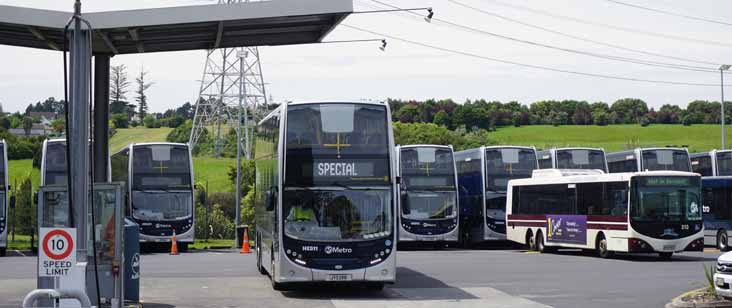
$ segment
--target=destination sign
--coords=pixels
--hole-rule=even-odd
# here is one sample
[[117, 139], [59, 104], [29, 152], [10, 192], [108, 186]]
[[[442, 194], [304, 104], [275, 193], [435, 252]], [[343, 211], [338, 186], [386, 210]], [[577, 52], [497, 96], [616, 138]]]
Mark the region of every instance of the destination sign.
[[644, 177], [642, 183], [646, 186], [688, 186], [692, 185], [690, 177]]
[[316, 177], [348, 177], [352, 178], [357, 177], [374, 177], [374, 164], [371, 162], [367, 162], [343, 161], [339, 160], [337, 161], [314, 161], [313, 176]]

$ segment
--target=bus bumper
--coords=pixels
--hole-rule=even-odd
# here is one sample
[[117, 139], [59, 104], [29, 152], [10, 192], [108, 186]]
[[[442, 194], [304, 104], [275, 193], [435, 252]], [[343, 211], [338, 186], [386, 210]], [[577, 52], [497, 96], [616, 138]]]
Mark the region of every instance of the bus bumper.
[[399, 235], [399, 241], [402, 242], [457, 242], [459, 234], [457, 226], [452, 230], [448, 232], [443, 234], [429, 235], [420, 235], [408, 232], [404, 228], [400, 226]]
[[[366, 282], [376, 282], [393, 283], [396, 278], [396, 253], [394, 252], [384, 261], [374, 266], [365, 269], [347, 270], [328, 270], [310, 269], [294, 263], [285, 257], [281, 259], [281, 266], [278, 273], [276, 281], [282, 283], [318, 282], [335, 283]], [[333, 277], [346, 277], [342, 280], [333, 280]]]
[[487, 241], [502, 241], [507, 239], [506, 234], [497, 232], [492, 230], [486, 225], [485, 227], [484, 225], [484, 240]]

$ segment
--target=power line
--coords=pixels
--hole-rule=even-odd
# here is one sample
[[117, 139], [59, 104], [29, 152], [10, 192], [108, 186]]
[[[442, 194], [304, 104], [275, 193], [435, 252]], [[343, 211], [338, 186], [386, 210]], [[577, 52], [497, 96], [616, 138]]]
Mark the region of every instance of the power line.
[[[433, 17], [432, 20], [440, 23], [460, 29], [469, 31], [497, 38], [534, 46], [546, 48], [560, 51], [609, 60], [624, 62], [655, 67], [701, 72], [710, 73], [719, 71], [715, 68], [696, 66], [684, 65], [672, 63], [654, 61], [632, 58], [596, 53], [551, 45], [533, 41], [517, 38], [495, 33], [480, 29], [460, 24], [443, 19]], [[370, 1], [382, 4], [398, 9], [398, 7], [375, 0]]]
[[654, 8], [639, 5], [615, 0], [604, 0], [606, 1], [620, 5], [636, 8], [638, 9], [650, 11], [667, 15], [684, 18], [692, 20], [700, 21], [717, 24], [728, 26], [732, 26], [732, 23], [701, 17], [672, 12], [670, 11]]
[[618, 31], [649, 36], [662, 38], [672, 40], [691, 42], [700, 44], [713, 45], [725, 47], [732, 47], [732, 44], [698, 39], [661, 33], [642, 30], [641, 29], [624, 27], [608, 24], [585, 20], [568, 16], [556, 14], [549, 12], [530, 8], [513, 4], [511, 4], [496, 0], [482, 0], [487, 2], [491, 2], [496, 5], [529, 12], [539, 15], [541, 15], [557, 19], [562, 19], [574, 22], [593, 26], [606, 28]]
[[529, 64], [485, 56], [477, 54], [459, 50], [441, 47], [390, 35], [373, 31], [348, 24], [341, 24], [342, 26], [366, 33], [382, 36], [396, 41], [400, 41], [409, 44], [446, 52], [480, 59], [488, 61], [514, 65], [529, 68], [578, 75], [598, 78], [620, 80], [658, 84], [691, 86], [718, 87], [720, 84], [680, 82], [676, 81], [658, 80], [645, 79], [613, 75], [609, 75], [561, 69], [538, 65]]
[[688, 62], [712, 65], [719, 65], [718, 63], [681, 57], [662, 54], [638, 49], [630, 48], [619, 45], [609, 43], [586, 38], [558, 31], [537, 25], [528, 23], [502, 15], [484, 10], [455, 0], [448, 0], [448, 1], [460, 6], [476, 11], [483, 14], [491, 16], [528, 27], [577, 40], [626, 51], [647, 55], [664, 58]]

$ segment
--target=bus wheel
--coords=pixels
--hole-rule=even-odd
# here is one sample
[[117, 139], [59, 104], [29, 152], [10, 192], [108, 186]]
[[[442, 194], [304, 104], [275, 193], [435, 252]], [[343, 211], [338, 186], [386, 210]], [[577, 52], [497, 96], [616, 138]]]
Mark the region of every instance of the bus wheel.
[[728, 238], [726, 231], [727, 230], [720, 230], [717, 235], [717, 248], [721, 251], [729, 251]]
[[673, 252], [661, 252], [660, 251], [659, 256], [662, 260], [670, 260], [673, 254]]
[[596, 244], [596, 251], [599, 257], [604, 258], [608, 258], [612, 257], [612, 252], [608, 250], [607, 245], [607, 241], [604, 235], [600, 234], [597, 239]]
[[530, 251], [535, 251], [536, 249], [536, 244], [535, 239], [531, 230], [528, 230], [526, 236], [526, 249]]
[[189, 244], [190, 243], [180, 243], [178, 244], [180, 248], [180, 250], [181, 252], [186, 253], [188, 252]]
[[1, 249], [0, 247], [0, 256], [2, 257], [6, 256], [7, 250], [7, 248], [6, 247], [2, 247]]
[[542, 232], [538, 230], [535, 242], [536, 244], [536, 250], [542, 253], [546, 253], [549, 252], [549, 248], [545, 246], [545, 245]]

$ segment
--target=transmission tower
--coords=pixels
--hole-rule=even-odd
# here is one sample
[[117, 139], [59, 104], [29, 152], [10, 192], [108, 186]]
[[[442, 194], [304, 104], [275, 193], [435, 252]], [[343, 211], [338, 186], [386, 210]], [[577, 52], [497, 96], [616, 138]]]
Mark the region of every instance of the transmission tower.
[[[266, 94], [263, 80], [258, 47], [240, 47], [238, 48], [224, 48], [207, 50], [207, 56], [197, 100], [192, 130], [189, 138], [189, 142], [192, 148], [198, 144], [206, 131], [214, 146], [214, 156], [219, 158], [223, 145], [224, 136], [230, 128], [237, 129], [238, 112], [249, 114], [243, 121], [244, 126], [238, 141], [244, 145], [243, 150], [249, 159], [252, 145], [249, 140], [252, 124], [256, 118], [256, 112], [259, 106], [266, 105]], [[219, 0], [218, 3], [223, 5], [250, 1], [244, 0]], [[239, 105], [246, 110], [255, 112], [245, 112], [239, 109]], [[222, 31], [227, 31], [225, 23]]]

